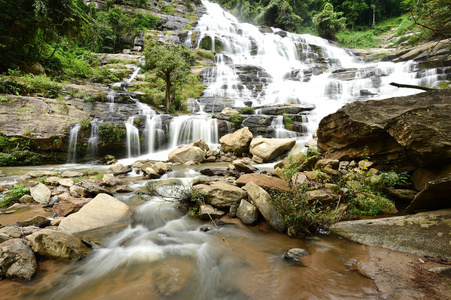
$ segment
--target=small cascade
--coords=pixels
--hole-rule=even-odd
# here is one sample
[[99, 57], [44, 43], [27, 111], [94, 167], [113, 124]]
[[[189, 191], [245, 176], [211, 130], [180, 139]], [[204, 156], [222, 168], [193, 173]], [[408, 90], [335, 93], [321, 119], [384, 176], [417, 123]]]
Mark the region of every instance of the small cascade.
[[185, 115], [182, 116], [178, 116], [174, 118], [170, 125], [170, 130], [169, 134], [170, 140], [170, 147], [171, 149], [183, 144], [188, 144], [193, 141], [200, 139], [203, 139], [206, 143], [211, 144], [218, 144], [218, 124], [216, 119], [212, 119], [209, 115], [197, 115], [193, 116]]
[[298, 133], [286, 129], [284, 123], [284, 117], [282, 116], [276, 116], [272, 121], [271, 126], [274, 130], [274, 137], [277, 138], [292, 138], [297, 137], [300, 135]]
[[80, 124], [76, 123], [74, 127], [70, 129], [69, 136], [69, 140], [68, 155], [67, 162], [70, 163], [75, 163], [76, 161], [77, 147], [78, 137], [80, 129]]
[[130, 158], [140, 156], [141, 152], [140, 149], [140, 145], [139, 132], [138, 128], [134, 126], [134, 123], [135, 117], [130, 117], [125, 124], [126, 130], [126, 145], [128, 158]]
[[100, 137], [99, 135], [98, 128], [98, 119], [97, 121], [96, 119], [90, 122], [91, 127], [90, 136], [88, 140], [87, 153], [87, 157], [92, 160], [97, 159], [98, 155], [98, 145]]
[[150, 115], [146, 115], [146, 122], [144, 132], [143, 131], [146, 152], [149, 154], [157, 151], [162, 146], [165, 134], [163, 128], [161, 117], [162, 116], [156, 115], [152, 119]]
[[115, 98], [116, 94], [115, 90], [110, 90], [106, 97], [108, 102], [109, 110], [111, 112], [115, 111]]

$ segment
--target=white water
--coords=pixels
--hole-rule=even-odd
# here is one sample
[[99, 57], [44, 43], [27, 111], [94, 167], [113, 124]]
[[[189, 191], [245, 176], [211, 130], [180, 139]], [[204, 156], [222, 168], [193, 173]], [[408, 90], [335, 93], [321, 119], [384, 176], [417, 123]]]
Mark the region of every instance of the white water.
[[91, 127], [90, 136], [88, 140], [87, 153], [88, 157], [91, 159], [97, 159], [98, 155], [98, 145], [100, 137], [99, 135], [98, 128], [98, 122], [96, 119], [90, 122]]
[[70, 163], [75, 163], [76, 161], [76, 152], [78, 139], [78, 135], [80, 130], [80, 124], [78, 123], [72, 128], [71, 129], [69, 135], [68, 157], [67, 162]]
[[140, 156], [141, 152], [140, 151], [140, 144], [139, 133], [138, 128], [134, 126], [134, 123], [135, 117], [130, 117], [125, 124], [126, 130], [126, 139], [127, 157], [129, 158], [136, 157]]
[[178, 116], [173, 119], [170, 125], [170, 130], [169, 134], [170, 140], [169, 148], [171, 149], [175, 148], [179, 145], [188, 144], [193, 141], [200, 139], [204, 139], [207, 144], [218, 144], [218, 129], [217, 120], [212, 118], [208, 115], [184, 115], [182, 116]]
[[283, 119], [285, 117], [281, 116], [277, 116], [272, 120], [272, 124], [271, 125], [274, 129], [276, 138], [294, 138], [298, 136], [299, 134], [293, 131], [287, 130], [285, 127]]

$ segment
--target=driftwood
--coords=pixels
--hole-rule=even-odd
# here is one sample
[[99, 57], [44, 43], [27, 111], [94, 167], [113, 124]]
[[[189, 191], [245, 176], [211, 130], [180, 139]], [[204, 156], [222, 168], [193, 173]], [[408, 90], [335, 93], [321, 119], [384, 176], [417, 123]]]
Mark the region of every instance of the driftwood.
[[401, 84], [392, 82], [391, 81], [390, 85], [400, 88], [406, 88], [419, 89], [427, 91], [436, 90], [433, 88], [426, 87], [415, 85]]

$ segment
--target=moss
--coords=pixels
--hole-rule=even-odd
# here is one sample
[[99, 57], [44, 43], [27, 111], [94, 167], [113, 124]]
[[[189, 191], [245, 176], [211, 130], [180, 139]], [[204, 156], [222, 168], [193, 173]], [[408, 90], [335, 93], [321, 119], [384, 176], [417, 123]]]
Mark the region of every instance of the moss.
[[126, 134], [126, 130], [122, 127], [118, 127], [112, 124], [104, 123], [99, 125], [98, 130], [99, 134], [104, 145], [110, 143], [117, 141], [122, 141], [124, 138]]

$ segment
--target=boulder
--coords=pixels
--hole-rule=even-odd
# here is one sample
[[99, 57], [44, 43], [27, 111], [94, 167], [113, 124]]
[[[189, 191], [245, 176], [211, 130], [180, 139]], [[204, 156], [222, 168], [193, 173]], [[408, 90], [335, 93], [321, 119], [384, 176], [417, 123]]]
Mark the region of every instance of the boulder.
[[46, 217], [39, 215], [38, 215], [23, 221], [21, 225], [24, 227], [29, 226], [33, 226], [40, 227], [42, 228], [47, 226], [50, 225], [50, 220]]
[[223, 182], [214, 182], [209, 185], [201, 184], [193, 186], [193, 191], [204, 195], [205, 202], [211, 205], [216, 208], [223, 209], [228, 208], [233, 205], [237, 205], [243, 199], [247, 199], [247, 193], [241, 189], [237, 187], [227, 183]]
[[229, 152], [234, 153], [238, 155], [249, 151], [249, 146], [253, 137], [252, 133], [249, 131], [248, 127], [245, 127], [239, 130], [238, 130], [233, 133], [222, 136], [219, 141], [221, 145], [221, 149], [225, 152]]
[[121, 185], [116, 188], [116, 193], [129, 193], [134, 191], [128, 186], [126, 185]]
[[62, 178], [58, 180], [58, 184], [62, 186], [70, 188], [73, 184], [74, 186], [74, 181], [72, 179], [68, 178]]
[[278, 139], [258, 138], [254, 138], [250, 144], [250, 153], [255, 156], [262, 159], [264, 163], [272, 161], [278, 157], [282, 154], [292, 149], [296, 143], [294, 139]]
[[97, 231], [115, 231], [123, 228], [132, 222], [132, 213], [128, 205], [106, 194], [99, 194], [92, 200], [77, 212], [70, 215], [63, 220], [58, 227], [61, 230], [76, 235]]
[[76, 171], [66, 171], [61, 174], [61, 177], [65, 178], [69, 178], [80, 177], [84, 175], [80, 172]]
[[451, 164], [451, 123], [449, 119], [451, 112], [451, 90], [436, 90], [409, 96], [373, 101], [358, 101], [347, 104], [336, 112], [321, 119], [318, 130], [318, 147], [320, 151], [326, 158], [344, 160], [350, 160], [369, 155], [381, 170], [410, 171], [420, 167], [431, 168]]
[[228, 117], [232, 115], [240, 113], [236, 110], [236, 109], [228, 107], [224, 108], [221, 112], [220, 115], [224, 116], [228, 116]]
[[306, 198], [305, 196], [306, 201], [319, 201], [323, 204], [329, 204], [337, 201], [339, 196], [335, 193], [327, 189], [319, 189], [317, 190], [311, 190], [306, 192]]
[[119, 175], [126, 174], [132, 171], [132, 170], [129, 166], [125, 166], [121, 164], [117, 164], [112, 166], [107, 170], [110, 172], [115, 176]]
[[208, 145], [207, 144], [203, 139], [200, 139], [195, 141], [189, 144], [192, 146], [194, 146], [200, 148], [206, 152], [210, 150]]
[[30, 195], [23, 195], [19, 200], [20, 203], [32, 203], [34, 200], [32, 196]]
[[449, 232], [451, 232], [451, 208], [445, 210], [435, 211], [408, 216], [394, 217], [379, 219], [364, 220], [340, 222], [330, 227], [331, 231], [352, 240], [369, 246], [386, 248], [392, 250], [410, 253], [417, 255], [424, 256], [439, 257], [447, 260], [451, 260], [451, 250], [449, 236]]
[[90, 192], [86, 188], [81, 186], [77, 184], [72, 186], [71, 186], [69, 190], [71, 196], [76, 197], [88, 197], [90, 196]]
[[314, 169], [322, 169], [328, 166], [329, 166], [333, 169], [337, 170], [339, 166], [339, 160], [335, 159], [321, 159], [316, 162]]
[[30, 183], [30, 193], [33, 198], [33, 200], [43, 205], [47, 205], [50, 200], [51, 192], [51, 190], [45, 185], [41, 183], [31, 182]]
[[54, 213], [61, 217], [65, 217], [80, 210], [83, 206], [87, 204], [91, 199], [69, 198], [64, 198], [54, 205], [52, 209]]
[[405, 203], [410, 203], [415, 197], [417, 193], [417, 192], [413, 190], [403, 189], [396, 189], [391, 187], [386, 190], [387, 194], [391, 199]]
[[92, 180], [84, 180], [82, 183], [82, 187], [84, 187], [88, 192], [90, 196], [94, 196], [98, 194], [104, 193], [107, 194], [112, 195], [112, 193], [104, 188], [102, 186], [101, 188], [102, 181]]
[[107, 185], [110, 186], [114, 186], [122, 184], [122, 181], [114, 176], [114, 174], [104, 174], [103, 178], [103, 182]]
[[280, 162], [275, 165], [275, 168], [278, 167], [285, 169], [289, 168], [293, 166], [302, 164], [306, 159], [306, 155], [303, 153], [300, 153], [293, 155], [285, 158]]
[[407, 213], [411, 213], [416, 211], [425, 210], [430, 210], [446, 208], [451, 208], [451, 177], [447, 177], [434, 181], [428, 182], [425, 187], [423, 191], [419, 192], [412, 201], [405, 211]]
[[32, 276], [36, 273], [38, 267], [34, 253], [32, 251], [25, 241], [21, 239], [15, 238], [16, 239], [11, 239], [0, 244], [0, 276], [6, 276], [7, 278], [21, 280], [30, 280]]
[[225, 212], [220, 210], [216, 209], [210, 205], [206, 204], [202, 204], [204, 205], [200, 205], [199, 212], [199, 216], [201, 220], [210, 220], [210, 215], [213, 220], [214, 220], [217, 218], [219, 218], [225, 215]]
[[237, 171], [247, 173], [253, 173], [258, 170], [249, 163], [243, 160], [234, 160], [233, 162], [232, 160], [232, 165]]
[[182, 146], [172, 151], [168, 156], [170, 162], [183, 164], [192, 161], [195, 163], [200, 163], [204, 161], [205, 159], [205, 153], [201, 148], [194, 146], [186, 145], [188, 146]]
[[244, 189], [248, 192], [249, 197], [258, 209], [264, 218], [271, 226], [273, 228], [281, 232], [285, 231], [286, 229], [281, 216], [277, 211], [275, 207], [272, 202], [270, 195], [263, 189], [254, 183], [250, 182], [245, 185]]
[[245, 225], [255, 225], [258, 221], [259, 213], [258, 208], [253, 205], [247, 201], [245, 200], [241, 200], [240, 204], [237, 210], [236, 215]]
[[157, 163], [153, 164], [153, 168], [158, 174], [163, 175], [168, 172], [171, 171], [171, 167], [167, 164], [162, 162], [155, 162]]
[[278, 190], [288, 191], [288, 183], [283, 180], [276, 177], [272, 177], [264, 174], [259, 174], [253, 173], [255, 174], [245, 174], [240, 177], [236, 180], [236, 184], [239, 186], [243, 186], [250, 182], [252, 182], [261, 187], [266, 188]]

